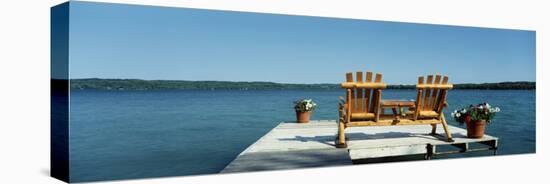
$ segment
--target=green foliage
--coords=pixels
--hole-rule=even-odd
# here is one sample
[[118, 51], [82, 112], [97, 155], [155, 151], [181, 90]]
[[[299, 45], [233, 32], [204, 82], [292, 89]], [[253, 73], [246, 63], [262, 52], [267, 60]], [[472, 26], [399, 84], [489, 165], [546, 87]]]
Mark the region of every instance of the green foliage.
[[335, 84], [289, 84], [269, 82], [241, 82], [219, 81], [195, 81], [173, 80], [149, 80], [127, 79], [71, 79], [71, 89], [84, 89], [107, 90], [169, 90], [192, 89], [212, 90], [217, 89], [247, 90], [260, 89], [335, 89], [340, 87]]
[[536, 83], [534, 82], [518, 81], [520, 82], [508, 82], [492, 83], [472, 84], [473, 83], [458, 84], [454, 85], [454, 89], [486, 89], [490, 90], [507, 89], [536, 89]]
[[[285, 83], [263, 82], [241, 82], [219, 81], [196, 81], [174, 80], [150, 80], [128, 79], [105, 79], [92, 78], [88, 79], [70, 79], [70, 85], [71, 89], [84, 89], [107, 90], [148, 90], [197, 89], [208, 90], [223, 89], [244, 90], [267, 89], [341, 89], [339, 84], [293, 84]], [[503, 82], [501, 83], [467, 84], [455, 84], [453, 89], [535, 89], [536, 83], [534, 82]], [[415, 89], [415, 85], [388, 85], [386, 89]]]

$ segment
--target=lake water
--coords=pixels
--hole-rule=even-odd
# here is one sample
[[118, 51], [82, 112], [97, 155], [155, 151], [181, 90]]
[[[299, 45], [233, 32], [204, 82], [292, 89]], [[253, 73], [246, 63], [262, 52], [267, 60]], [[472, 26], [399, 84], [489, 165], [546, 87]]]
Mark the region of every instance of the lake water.
[[[337, 119], [337, 97], [343, 95], [343, 90], [214, 90], [130, 91], [112, 91], [72, 90], [70, 95], [70, 155], [71, 181], [86, 181], [205, 174], [218, 173], [242, 151], [282, 121], [292, 121], [296, 118], [293, 109], [293, 101], [300, 98], [312, 98], [319, 105], [311, 119]], [[536, 140], [535, 113], [535, 90], [450, 90], [448, 97], [449, 108], [445, 110], [449, 124], [459, 126], [448, 116], [452, 110], [463, 106], [485, 102], [500, 107], [501, 111], [487, 128], [486, 133], [499, 137], [499, 155], [509, 154], [534, 153]], [[384, 90], [382, 98], [387, 99], [414, 99], [417, 95], [415, 90]], [[463, 157], [484, 155], [488, 153], [476, 153], [460, 156]]]

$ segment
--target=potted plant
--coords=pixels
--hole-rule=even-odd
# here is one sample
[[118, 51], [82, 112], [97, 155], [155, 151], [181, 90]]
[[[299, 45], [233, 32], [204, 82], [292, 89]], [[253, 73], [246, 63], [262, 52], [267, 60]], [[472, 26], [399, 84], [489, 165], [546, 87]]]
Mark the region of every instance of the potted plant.
[[485, 128], [486, 124], [490, 123], [496, 114], [496, 113], [500, 112], [500, 108], [496, 107], [492, 107], [487, 103], [483, 103], [476, 105], [471, 105], [467, 108], [463, 108], [458, 110], [453, 111], [451, 114], [454, 119], [462, 125], [462, 124], [466, 123], [467, 129], [467, 138], [482, 138], [485, 133]]
[[296, 112], [296, 114], [297, 122], [301, 123], [305, 123], [309, 122], [311, 113], [316, 107], [318, 105], [311, 99], [302, 99], [294, 102], [294, 108]]

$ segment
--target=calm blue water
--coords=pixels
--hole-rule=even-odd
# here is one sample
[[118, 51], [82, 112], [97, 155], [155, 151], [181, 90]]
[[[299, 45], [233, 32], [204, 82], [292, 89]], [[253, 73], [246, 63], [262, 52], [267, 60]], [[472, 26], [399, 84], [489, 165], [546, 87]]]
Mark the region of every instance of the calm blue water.
[[[204, 174], [217, 173], [222, 169], [242, 151], [282, 121], [291, 121], [295, 119], [292, 102], [301, 97], [313, 98], [319, 106], [311, 119], [336, 119], [337, 115], [336, 105], [338, 96], [343, 95], [341, 90], [220, 90], [214, 91], [198, 90], [150, 91], [114, 91], [72, 90], [70, 98], [70, 156], [71, 178], [75, 181], [85, 181]], [[448, 99], [450, 106], [447, 110], [447, 116], [455, 108], [485, 101], [500, 107], [502, 111], [496, 117], [494, 121], [487, 129], [487, 133], [499, 137], [499, 154], [535, 153], [535, 91], [519, 90], [451, 90]], [[415, 90], [385, 90], [382, 98], [414, 99], [416, 94]], [[449, 124], [458, 125], [457, 123], [448, 118]]]

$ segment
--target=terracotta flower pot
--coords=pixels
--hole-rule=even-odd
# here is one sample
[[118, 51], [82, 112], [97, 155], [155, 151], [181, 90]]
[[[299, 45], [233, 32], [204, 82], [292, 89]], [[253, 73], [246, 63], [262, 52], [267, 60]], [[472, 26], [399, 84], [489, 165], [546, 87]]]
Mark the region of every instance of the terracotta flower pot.
[[296, 116], [298, 124], [299, 123], [308, 123], [310, 120], [311, 111], [302, 112], [296, 111]]
[[484, 135], [486, 123], [485, 121], [480, 120], [478, 121], [468, 121], [466, 122], [467, 126], [467, 137], [470, 138], [482, 138]]

